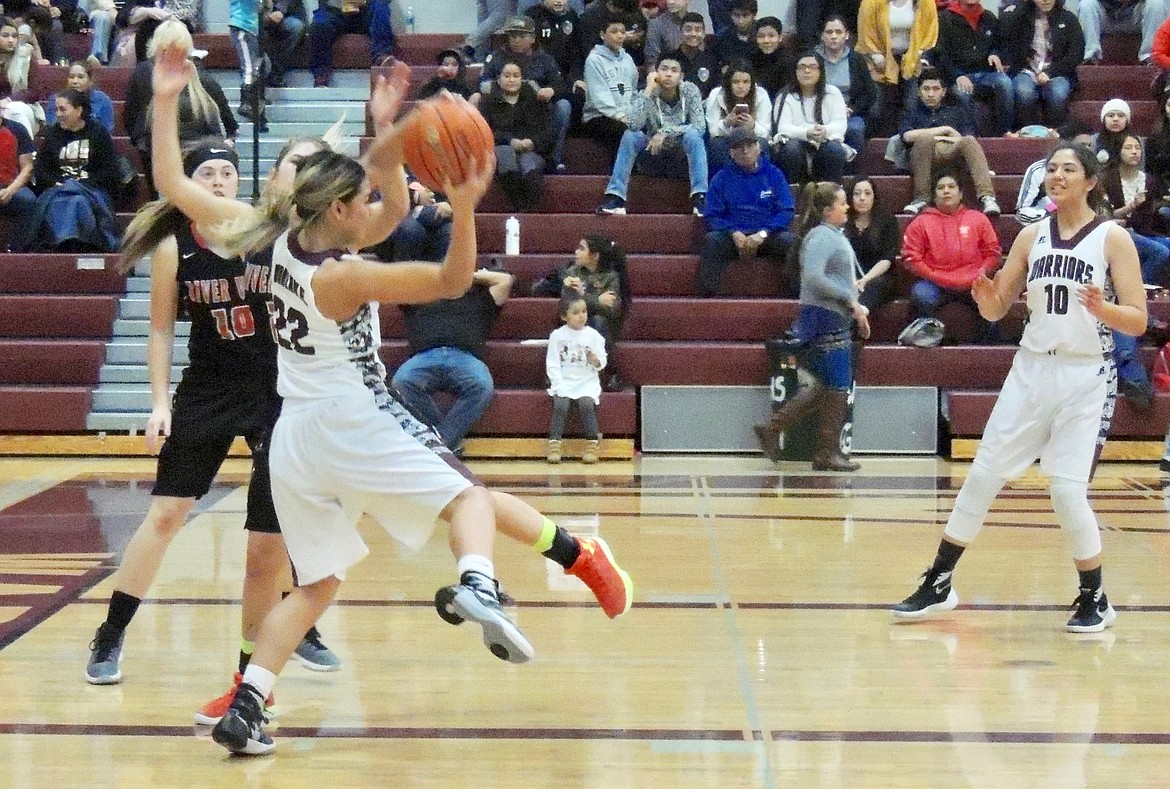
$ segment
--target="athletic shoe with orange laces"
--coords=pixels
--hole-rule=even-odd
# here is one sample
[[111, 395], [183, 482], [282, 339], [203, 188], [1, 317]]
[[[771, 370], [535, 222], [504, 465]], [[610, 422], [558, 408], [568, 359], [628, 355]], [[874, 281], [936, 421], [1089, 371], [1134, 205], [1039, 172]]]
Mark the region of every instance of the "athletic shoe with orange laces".
[[580, 549], [579, 557], [573, 565], [564, 572], [568, 574], [580, 578], [594, 593], [604, 612], [612, 619], [626, 613], [632, 604], [633, 583], [629, 575], [617, 565], [606, 542], [600, 538], [575, 536]]
[[[196, 712], [194, 717], [195, 723], [209, 726], [217, 724], [230, 707], [243, 677], [240, 673], [235, 673], [233, 677], [233, 683], [228, 692], [206, 704]], [[264, 707], [265, 717], [274, 717], [275, 702], [274, 697], [271, 693], [265, 702]]]

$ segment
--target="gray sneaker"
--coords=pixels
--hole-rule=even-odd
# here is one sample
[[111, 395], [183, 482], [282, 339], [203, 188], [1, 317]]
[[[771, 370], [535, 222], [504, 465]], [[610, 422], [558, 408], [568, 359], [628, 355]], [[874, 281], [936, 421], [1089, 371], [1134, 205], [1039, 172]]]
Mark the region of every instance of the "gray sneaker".
[[295, 657], [304, 667], [314, 671], [323, 672], [339, 671], [343, 664], [339, 657], [323, 644], [317, 631], [314, 626], [306, 635], [294, 652]]
[[907, 214], [914, 215], [918, 214], [928, 206], [927, 201], [920, 199], [915, 199], [904, 208], [903, 212]]
[[477, 622], [483, 629], [483, 641], [495, 657], [514, 663], [526, 663], [534, 656], [533, 646], [504, 613], [495, 597], [471, 584], [465, 582], [440, 589], [435, 596], [436, 609], [442, 619], [456, 626], [466, 621]]
[[91, 654], [86, 671], [86, 679], [89, 684], [100, 685], [119, 684], [122, 678], [121, 668], [123, 643], [125, 632], [107, 623], [104, 623], [98, 627], [90, 646]]

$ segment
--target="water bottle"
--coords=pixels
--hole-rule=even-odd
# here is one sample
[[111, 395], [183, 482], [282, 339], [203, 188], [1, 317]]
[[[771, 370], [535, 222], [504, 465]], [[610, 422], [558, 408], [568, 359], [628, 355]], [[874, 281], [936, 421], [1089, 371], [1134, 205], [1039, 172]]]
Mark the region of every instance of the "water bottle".
[[505, 254], [511, 256], [520, 255], [520, 222], [514, 215], [506, 221]]
[[405, 14], [406, 27], [408, 33], [415, 33], [415, 18], [413, 6], [407, 6]]

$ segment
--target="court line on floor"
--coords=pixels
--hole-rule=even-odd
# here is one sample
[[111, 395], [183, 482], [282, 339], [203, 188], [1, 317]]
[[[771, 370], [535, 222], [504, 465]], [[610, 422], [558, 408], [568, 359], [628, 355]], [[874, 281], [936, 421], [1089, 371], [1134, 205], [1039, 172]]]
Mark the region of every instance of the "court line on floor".
[[[744, 705], [753, 739], [763, 740], [767, 736], [759, 703], [757, 699], [744, 648], [744, 637], [738, 625], [734, 605], [725, 605], [723, 617], [735, 662], [736, 679]], [[711, 516], [710, 500], [705, 477], [691, 478], [696, 500], [696, 511], [707, 532], [712, 562], [712, 574], [716, 599], [723, 601], [731, 601], [730, 589], [719, 539], [719, 533]], [[770, 749], [761, 746], [756, 753], [759, 763], [758, 777], [765, 788], [771, 789], [775, 788]]]
[[[763, 601], [734, 601], [734, 608], [754, 610], [827, 610], [849, 611], [888, 610], [896, 601], [881, 602]], [[725, 599], [718, 601], [694, 600], [635, 601], [631, 607], [641, 610], [708, 610], [732, 608], [732, 604]], [[1038, 612], [1067, 611], [1070, 605], [1062, 603], [1041, 604], [1037, 603], [961, 603], [957, 610], [984, 611]], [[331, 605], [343, 608], [410, 608], [433, 609], [434, 600], [351, 600], [337, 599]], [[142, 600], [142, 605], [205, 606], [240, 605], [240, 599], [224, 598], [150, 598]], [[596, 602], [581, 601], [519, 600], [518, 607], [528, 609], [572, 609], [597, 610]], [[1120, 612], [1161, 614], [1170, 612], [1170, 605], [1147, 604], [1139, 605], [1113, 604], [1114, 609]], [[76, 604], [106, 606], [109, 600], [101, 598], [82, 598], [70, 602]], [[0, 605], [19, 605], [24, 595], [0, 595]]]
[[[643, 741], [659, 743], [706, 742], [742, 743], [756, 748], [757, 736], [748, 741], [741, 729], [652, 729], [547, 727], [543, 728], [409, 727], [345, 727], [281, 726], [271, 731], [283, 738], [413, 740], [458, 740]], [[768, 739], [773, 742], [914, 743], [969, 743], [1054, 745], [1075, 744], [1098, 745], [1170, 745], [1170, 732], [959, 731], [875, 730], [771, 730]], [[164, 737], [208, 737], [208, 727], [137, 724], [81, 724], [0, 722], [0, 735], [47, 736]]]

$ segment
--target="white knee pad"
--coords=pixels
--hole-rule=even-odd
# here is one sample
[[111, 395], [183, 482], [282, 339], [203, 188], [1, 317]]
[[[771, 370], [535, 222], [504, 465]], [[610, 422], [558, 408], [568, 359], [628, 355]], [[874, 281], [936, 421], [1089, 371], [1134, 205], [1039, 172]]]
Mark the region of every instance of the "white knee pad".
[[1098, 525], [1087, 499], [1088, 483], [1053, 477], [1050, 487], [1051, 499], [1058, 521], [1064, 532], [1073, 559], [1078, 561], [1091, 558], [1101, 553], [1102, 545]]
[[958, 495], [944, 531], [945, 535], [964, 545], [971, 543], [981, 530], [990, 506], [1007, 480], [992, 473], [984, 467], [973, 464], [967, 477]]

